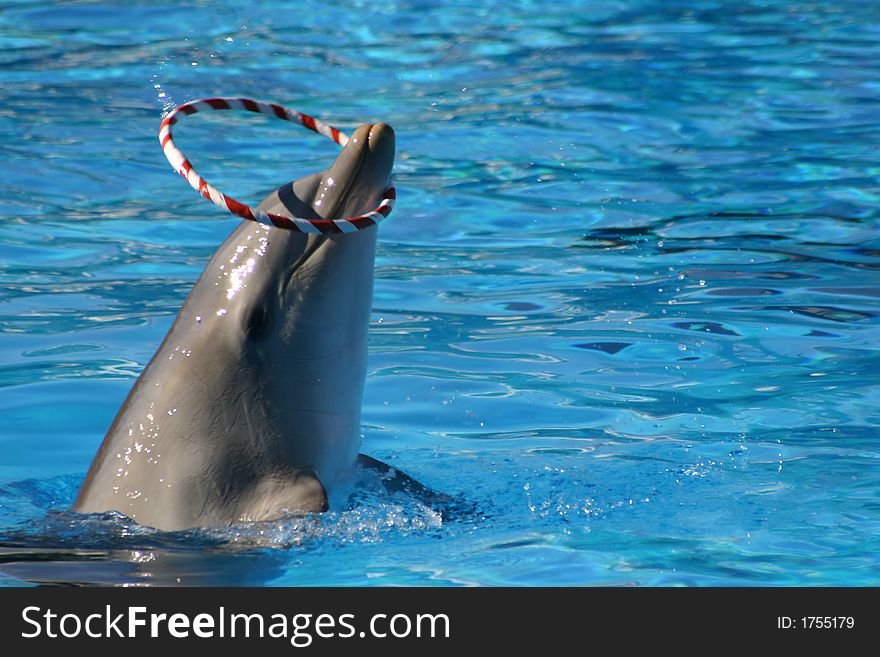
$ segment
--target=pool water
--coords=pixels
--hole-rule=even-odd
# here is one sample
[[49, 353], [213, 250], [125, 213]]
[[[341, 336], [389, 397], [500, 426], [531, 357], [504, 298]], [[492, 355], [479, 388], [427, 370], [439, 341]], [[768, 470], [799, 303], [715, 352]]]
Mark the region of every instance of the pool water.
[[[0, 334], [0, 586], [33, 583], [271, 585], [874, 585], [880, 584], [880, 331], [880, 238], [880, 14], [875, 3], [691, 0], [421, 2], [132, 2], [10, 2], [0, 4]], [[451, 515], [367, 485], [326, 515], [224, 529], [162, 534], [118, 516], [79, 517], [68, 508], [114, 413], [158, 345], [209, 256], [237, 223], [192, 191], [168, 166], [156, 139], [162, 114], [187, 100], [218, 94], [275, 100], [349, 130], [361, 122], [386, 121], [397, 132], [397, 208], [380, 230], [363, 420], [364, 450], [461, 501]], [[246, 113], [194, 116], [174, 134], [201, 174], [238, 199], [254, 203], [277, 185], [329, 165], [337, 147], [299, 128]]]

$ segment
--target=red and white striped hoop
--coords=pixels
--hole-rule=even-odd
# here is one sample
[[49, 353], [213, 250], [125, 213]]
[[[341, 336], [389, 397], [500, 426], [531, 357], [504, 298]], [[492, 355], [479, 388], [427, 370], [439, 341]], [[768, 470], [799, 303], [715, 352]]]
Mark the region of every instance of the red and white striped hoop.
[[380, 204], [373, 211], [358, 216], [335, 220], [288, 217], [261, 211], [241, 203], [212, 186], [197, 173], [184, 155], [176, 146], [172, 137], [172, 126], [183, 116], [209, 110], [243, 110], [265, 114], [301, 125], [332, 140], [344, 148], [349, 137], [337, 129], [312, 117], [276, 104], [243, 98], [209, 98], [188, 102], [178, 107], [161, 122], [159, 139], [166, 157], [173, 168], [195, 189], [203, 196], [221, 208], [240, 217], [280, 228], [308, 233], [349, 233], [377, 224], [389, 215], [394, 205], [396, 191], [391, 179], [382, 195]]

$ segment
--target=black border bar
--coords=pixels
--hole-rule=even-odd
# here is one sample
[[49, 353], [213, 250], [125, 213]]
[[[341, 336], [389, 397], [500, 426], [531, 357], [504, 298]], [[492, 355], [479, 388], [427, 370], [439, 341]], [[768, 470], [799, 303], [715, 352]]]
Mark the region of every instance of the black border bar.
[[[771, 647], [855, 647], [880, 636], [880, 588], [292, 588], [0, 588], [0, 645], [6, 655], [25, 655], [33, 649], [83, 648], [90, 655], [168, 651], [169, 655], [222, 642], [225, 647], [258, 649], [260, 654], [335, 654], [355, 650], [381, 651], [382, 655], [444, 652], [454, 648], [478, 650], [491, 645], [493, 653], [522, 654], [539, 650], [570, 654], [596, 651], [667, 648], [691, 653], [744, 648], [765, 650]], [[112, 616], [128, 613], [128, 607], [144, 607], [139, 619], [149, 614], [185, 614], [191, 619], [200, 614], [262, 614], [267, 622], [300, 614], [299, 622], [313, 624], [304, 631], [313, 637], [308, 646], [294, 647], [287, 638], [228, 636], [216, 636], [175, 638], [164, 631], [155, 639], [141, 626], [137, 638], [88, 638], [83, 632], [78, 638], [21, 637], [37, 630], [22, 618], [26, 607], [32, 620], [49, 610], [57, 617], [73, 613], [83, 619], [92, 613]], [[422, 614], [448, 617], [449, 637], [444, 636], [442, 622], [435, 636], [397, 638], [388, 632], [387, 621], [400, 613], [413, 619]], [[334, 634], [332, 620], [342, 617], [353, 629], [336, 624], [337, 633], [351, 637], [322, 637], [315, 634], [314, 622], [323, 613], [322, 634]], [[384, 638], [371, 637], [369, 621], [379, 614]], [[409, 621], [402, 618], [396, 627], [400, 634]], [[105, 622], [95, 620], [95, 631]], [[126, 629], [125, 619], [116, 625]]]

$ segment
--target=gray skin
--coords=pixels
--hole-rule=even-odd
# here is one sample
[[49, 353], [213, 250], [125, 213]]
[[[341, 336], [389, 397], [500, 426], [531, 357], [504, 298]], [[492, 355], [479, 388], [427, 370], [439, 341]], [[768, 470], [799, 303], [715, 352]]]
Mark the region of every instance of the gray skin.
[[[344, 482], [357, 461], [360, 444], [360, 410], [366, 370], [367, 335], [372, 295], [376, 226], [348, 234], [308, 235], [244, 221], [215, 253], [186, 300], [166, 338], [131, 390], [103, 441], [72, 508], [81, 514], [116, 510], [147, 526], [169, 530], [275, 519], [287, 515], [320, 512], [328, 508], [327, 492]], [[281, 214], [334, 220], [367, 212], [377, 206], [393, 166], [395, 141], [391, 127], [381, 124], [360, 126], [331, 168], [279, 188], [260, 204], [260, 209]], [[364, 457], [370, 466], [388, 467]]]

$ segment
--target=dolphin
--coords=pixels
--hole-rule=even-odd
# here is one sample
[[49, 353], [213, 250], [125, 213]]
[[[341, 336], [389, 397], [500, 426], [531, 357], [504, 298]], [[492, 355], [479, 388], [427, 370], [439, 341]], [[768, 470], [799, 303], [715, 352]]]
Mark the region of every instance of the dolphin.
[[[377, 226], [350, 233], [303, 234], [244, 220], [221, 245], [196, 283], [160, 347], [133, 386], [99, 448], [72, 508], [79, 513], [117, 511], [144, 525], [167, 531], [274, 519], [328, 510], [328, 492], [342, 486], [359, 460], [361, 403], [366, 371], [367, 337], [372, 295]], [[388, 125], [381, 123], [360, 126], [330, 168], [279, 187], [260, 204], [259, 209], [287, 216], [334, 219], [358, 215], [376, 207], [389, 179], [395, 155], [395, 135]], [[359, 461], [386, 476], [392, 468], [362, 455]], [[428, 490], [399, 472], [403, 486], [422, 492]]]

